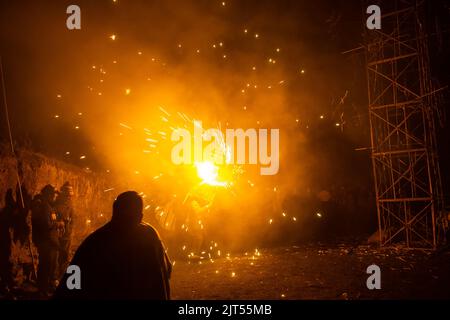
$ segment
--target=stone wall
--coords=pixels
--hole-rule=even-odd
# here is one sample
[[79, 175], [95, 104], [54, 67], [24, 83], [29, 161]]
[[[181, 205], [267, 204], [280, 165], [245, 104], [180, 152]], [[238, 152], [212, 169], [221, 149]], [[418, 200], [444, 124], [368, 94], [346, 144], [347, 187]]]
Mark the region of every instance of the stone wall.
[[[73, 186], [74, 194], [73, 201], [75, 212], [74, 223], [74, 235], [73, 248], [75, 249], [84, 238], [95, 229], [109, 220], [113, 199], [117, 194], [113, 191], [107, 191], [113, 184], [107, 173], [100, 174], [61, 162], [36, 153], [25, 150], [17, 150], [17, 161], [8, 150], [7, 146], [1, 146], [0, 151], [0, 208], [5, 205], [5, 195], [8, 188], [16, 189], [18, 173], [23, 187], [32, 196], [36, 196], [45, 185], [50, 184], [59, 189], [67, 180]], [[11, 259], [14, 265], [14, 269], [19, 282], [24, 279], [22, 265], [31, 265], [30, 247], [17, 242], [12, 244], [12, 255]], [[36, 254], [35, 247], [31, 250]], [[29, 216], [28, 222], [32, 221]]]

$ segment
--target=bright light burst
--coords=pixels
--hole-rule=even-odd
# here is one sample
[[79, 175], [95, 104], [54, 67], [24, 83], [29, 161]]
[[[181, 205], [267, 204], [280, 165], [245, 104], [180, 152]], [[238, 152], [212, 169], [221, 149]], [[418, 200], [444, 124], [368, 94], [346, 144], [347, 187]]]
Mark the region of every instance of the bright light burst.
[[212, 162], [210, 161], [205, 161], [203, 162], [199, 162], [195, 163], [195, 166], [197, 170], [197, 174], [198, 176], [202, 181], [202, 183], [207, 184], [213, 186], [225, 186], [228, 184], [225, 182], [218, 181], [219, 169], [219, 167]]

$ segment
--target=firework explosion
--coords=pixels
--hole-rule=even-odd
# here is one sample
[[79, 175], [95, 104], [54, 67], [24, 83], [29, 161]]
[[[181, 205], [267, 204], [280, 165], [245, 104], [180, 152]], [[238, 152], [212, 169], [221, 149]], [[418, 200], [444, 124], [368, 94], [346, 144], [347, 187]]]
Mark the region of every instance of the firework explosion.
[[[41, 31], [24, 39], [24, 47], [33, 47], [33, 61], [50, 76], [43, 78], [33, 73], [28, 78], [41, 84], [30, 86], [30, 96], [41, 102], [39, 117], [44, 118], [37, 130], [56, 156], [83, 167], [87, 171], [103, 172], [111, 177], [111, 184], [104, 192], [116, 193], [125, 187], [137, 189], [145, 199], [145, 220], [155, 225], [167, 241], [170, 253], [181, 252], [181, 256], [221, 256], [235, 249], [253, 250], [276, 233], [301, 224], [304, 216], [323, 217], [318, 207], [299, 212], [283, 204], [288, 194], [307, 194], [317, 175], [310, 170], [314, 162], [322, 169], [331, 166], [305, 150], [309, 132], [325, 127], [339, 135], [349, 126], [347, 103], [351, 96], [345, 84], [337, 80], [330, 89], [328, 84], [346, 74], [344, 66], [336, 66], [327, 55], [317, 56], [316, 44], [314, 50], [301, 43], [318, 36], [320, 28], [309, 28], [315, 18], [308, 16], [309, 4], [300, 4], [295, 13], [268, 2], [251, 1], [246, 4], [219, 1], [201, 2], [157, 1], [151, 5], [146, 2], [105, 1], [98, 8], [87, 2], [79, 3], [83, 14], [81, 30], [73, 32], [56, 27], [62, 6], [46, 5], [46, 15], [35, 23], [42, 23]], [[280, 172], [274, 176], [261, 176], [256, 166], [229, 163], [229, 151], [222, 134], [216, 137], [224, 164], [206, 159], [187, 165], [175, 165], [171, 159], [172, 133], [179, 129], [193, 130], [196, 121], [222, 132], [230, 128], [280, 129]], [[46, 60], [58, 47], [61, 55], [53, 64]], [[21, 14], [19, 7], [10, 6], [8, 14], [13, 17]], [[335, 66], [331, 76], [321, 72], [327, 64]], [[20, 119], [25, 125], [34, 121], [36, 115], [30, 114], [30, 120]], [[325, 21], [329, 15], [326, 10], [320, 18]], [[298, 19], [298, 12], [305, 12], [304, 19]], [[63, 143], [57, 142], [55, 136], [62, 136]], [[323, 95], [325, 87], [331, 94]], [[299, 41], [292, 35], [302, 35]]]

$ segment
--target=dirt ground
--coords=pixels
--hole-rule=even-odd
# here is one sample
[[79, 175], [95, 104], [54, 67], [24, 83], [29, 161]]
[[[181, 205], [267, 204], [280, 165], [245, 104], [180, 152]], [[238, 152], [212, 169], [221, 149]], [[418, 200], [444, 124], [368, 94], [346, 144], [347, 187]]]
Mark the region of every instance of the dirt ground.
[[[250, 299], [335, 299], [339, 300], [376, 299], [450, 299], [450, 250], [439, 252], [412, 250], [406, 250], [401, 248], [379, 249], [374, 246], [351, 244], [320, 244], [315, 244], [253, 250], [246, 253], [226, 255], [221, 259], [188, 261], [175, 260], [171, 282], [172, 299]], [[370, 264], [377, 264], [381, 270], [381, 290], [369, 290], [365, 284], [369, 274], [365, 273]], [[30, 284], [21, 288], [14, 294], [16, 299], [40, 299], [34, 285]]]
[[[373, 246], [340, 244], [332, 246], [328, 245], [315, 244], [254, 251], [211, 261], [175, 261], [171, 285], [172, 285], [172, 299], [450, 299], [450, 251], [436, 253], [416, 250], [412, 251], [399, 248], [381, 250]], [[367, 267], [374, 263], [381, 268], [381, 290], [367, 290], [366, 281], [369, 276], [366, 272]]]

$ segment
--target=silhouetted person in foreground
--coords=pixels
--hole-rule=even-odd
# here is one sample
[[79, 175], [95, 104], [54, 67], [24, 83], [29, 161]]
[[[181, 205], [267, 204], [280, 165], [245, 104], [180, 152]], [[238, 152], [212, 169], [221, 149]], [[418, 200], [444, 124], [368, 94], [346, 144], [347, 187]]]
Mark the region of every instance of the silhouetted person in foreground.
[[54, 299], [144, 299], [165, 300], [170, 298], [169, 280], [171, 271], [171, 264], [158, 234], [154, 228], [141, 222], [143, 215], [143, 200], [136, 192], [129, 191], [119, 195], [113, 205], [113, 212], [111, 221], [91, 234], [79, 247], [70, 265], [77, 265], [81, 271], [81, 289], [74, 289], [70, 290], [67, 286], [67, 278], [72, 275], [66, 273], [62, 279], [54, 295]]

